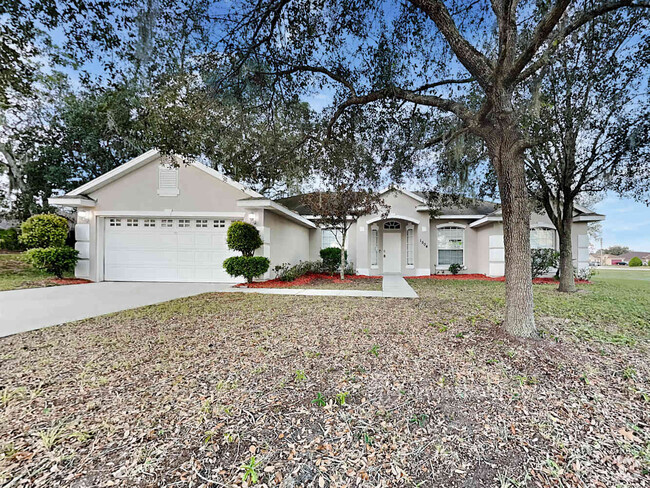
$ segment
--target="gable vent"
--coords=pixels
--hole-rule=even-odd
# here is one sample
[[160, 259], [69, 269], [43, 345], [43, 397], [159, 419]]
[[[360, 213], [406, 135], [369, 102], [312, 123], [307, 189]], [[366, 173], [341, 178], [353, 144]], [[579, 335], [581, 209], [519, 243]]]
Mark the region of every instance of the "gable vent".
[[163, 196], [176, 196], [179, 194], [178, 181], [178, 168], [161, 165], [159, 168], [158, 195]]

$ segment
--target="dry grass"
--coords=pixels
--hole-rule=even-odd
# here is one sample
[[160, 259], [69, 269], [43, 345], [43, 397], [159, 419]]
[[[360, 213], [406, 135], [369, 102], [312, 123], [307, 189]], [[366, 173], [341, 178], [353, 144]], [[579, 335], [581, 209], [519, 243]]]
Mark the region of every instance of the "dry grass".
[[[498, 333], [503, 304], [502, 283], [448, 283], [419, 281], [416, 285], [420, 300], [274, 296], [243, 294], [211, 294], [0, 339], [0, 458], [0, 476], [13, 485], [82, 487], [123, 486], [231, 486], [258, 483], [287, 486], [570, 486], [625, 487], [648, 486], [650, 464], [648, 339], [641, 323], [635, 344], [627, 345], [584, 339], [573, 322], [551, 313], [537, 317], [546, 339], [532, 342], [512, 341]], [[580, 324], [598, 329], [609, 326], [598, 318]], [[573, 299], [588, 298], [597, 285]], [[550, 293], [549, 287], [536, 287], [537, 295]]]

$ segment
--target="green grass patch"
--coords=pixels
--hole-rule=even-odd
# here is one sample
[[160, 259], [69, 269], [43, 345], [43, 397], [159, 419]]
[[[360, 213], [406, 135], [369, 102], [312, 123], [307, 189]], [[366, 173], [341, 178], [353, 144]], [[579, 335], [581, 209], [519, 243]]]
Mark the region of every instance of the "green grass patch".
[[48, 286], [54, 283], [47, 283], [51, 276], [44, 272], [34, 269], [25, 259], [24, 255], [20, 253], [12, 253], [10, 254], [0, 254], [0, 291], [25, 288]]

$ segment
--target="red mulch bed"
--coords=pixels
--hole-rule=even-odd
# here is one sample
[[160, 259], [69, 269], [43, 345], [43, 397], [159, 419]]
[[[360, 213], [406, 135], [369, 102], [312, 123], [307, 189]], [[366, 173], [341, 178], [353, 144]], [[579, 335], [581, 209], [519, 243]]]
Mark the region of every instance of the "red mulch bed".
[[255, 282], [250, 284], [242, 283], [235, 286], [239, 287], [260, 288], [282, 288], [299, 287], [303, 285], [307, 285], [315, 280], [327, 280], [333, 283], [349, 283], [355, 280], [362, 279], [380, 279], [382, 276], [352, 275], [346, 275], [346, 280], [341, 280], [338, 275], [332, 276], [327, 274], [313, 273], [309, 273], [291, 281], [284, 281], [277, 279], [269, 280], [261, 282]]
[[54, 278], [50, 280], [58, 285], [72, 285], [81, 284], [92, 283], [92, 281], [84, 279], [70, 278], [65, 278], [61, 279], [57, 278]]
[[[404, 278], [413, 279], [423, 279], [446, 280], [469, 280], [490, 281], [505, 282], [505, 277], [489, 277], [483, 274], [461, 274], [455, 275], [450, 274], [446, 275], [413, 276]], [[532, 280], [534, 284], [556, 284], [559, 282], [554, 278], [536, 278]], [[574, 281], [578, 284], [590, 284], [590, 281], [577, 279]]]

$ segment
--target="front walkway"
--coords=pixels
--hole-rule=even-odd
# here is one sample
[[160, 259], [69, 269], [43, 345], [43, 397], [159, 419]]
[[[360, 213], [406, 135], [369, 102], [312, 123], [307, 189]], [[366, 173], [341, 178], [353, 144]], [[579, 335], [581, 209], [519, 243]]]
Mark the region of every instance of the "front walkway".
[[382, 290], [383, 288], [383, 297], [408, 298], [418, 298], [417, 294], [403, 277], [398, 275], [387, 275], [383, 277]]
[[232, 288], [224, 291], [230, 292], [251, 293], [285, 295], [331, 296], [362, 297], [404, 298], [415, 298], [419, 297], [402, 276], [395, 275], [383, 276], [382, 285], [382, 291], [352, 290], [338, 289], [334, 290], [322, 289], [275, 288]]

